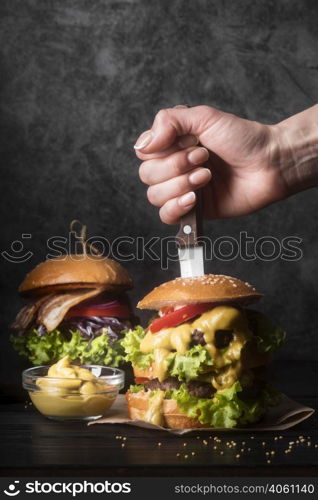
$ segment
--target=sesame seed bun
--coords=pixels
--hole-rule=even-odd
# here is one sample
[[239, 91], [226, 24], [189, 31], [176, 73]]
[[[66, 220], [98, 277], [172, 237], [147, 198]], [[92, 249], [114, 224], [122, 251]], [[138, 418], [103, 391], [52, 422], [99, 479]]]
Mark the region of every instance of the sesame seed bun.
[[233, 302], [243, 304], [248, 304], [256, 301], [262, 297], [262, 294], [257, 291], [253, 286], [236, 278], [222, 275], [214, 275], [211, 274], [202, 276], [190, 278], [178, 278], [162, 284], [154, 289], [137, 304], [138, 309], [153, 309], [158, 310], [164, 307], [171, 307], [183, 304], [204, 303], [210, 302], [213, 303], [222, 303]]
[[[197, 418], [190, 418], [180, 410], [175, 400], [171, 399], [163, 400], [162, 410], [163, 412], [163, 426], [167, 428], [176, 429], [188, 429], [205, 428], [210, 426], [201, 424]], [[126, 394], [129, 414], [132, 420], [145, 420], [146, 413], [149, 408], [149, 393], [144, 392], [132, 393], [128, 391]]]
[[112, 291], [119, 290], [123, 290], [132, 288], [132, 280], [128, 272], [117, 262], [111, 259], [85, 254], [80, 255], [64, 255], [60, 257], [44, 261], [36, 266], [33, 270], [26, 275], [18, 290], [21, 295], [41, 295], [63, 291], [70, 291], [76, 289], [82, 289], [99, 288]]

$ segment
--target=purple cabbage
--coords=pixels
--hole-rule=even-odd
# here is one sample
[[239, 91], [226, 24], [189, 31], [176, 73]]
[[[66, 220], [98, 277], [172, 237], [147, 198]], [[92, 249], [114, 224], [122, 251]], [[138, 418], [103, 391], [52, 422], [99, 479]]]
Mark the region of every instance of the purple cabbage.
[[[129, 326], [116, 318], [110, 317], [99, 317], [94, 316], [90, 317], [73, 317], [65, 320], [59, 325], [58, 329], [67, 336], [68, 332], [78, 330], [84, 338], [85, 337], [91, 340], [105, 332], [108, 334], [111, 345], [120, 338], [120, 333], [124, 330], [128, 330]], [[43, 336], [47, 331], [43, 325], [37, 327], [37, 332], [39, 336]]]

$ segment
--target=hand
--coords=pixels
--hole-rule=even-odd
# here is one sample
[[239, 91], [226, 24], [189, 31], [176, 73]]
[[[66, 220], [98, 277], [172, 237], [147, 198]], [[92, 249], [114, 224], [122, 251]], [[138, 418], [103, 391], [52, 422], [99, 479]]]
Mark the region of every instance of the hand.
[[[160, 208], [160, 216], [162, 221], [169, 224], [174, 224], [193, 207], [196, 201], [195, 190], [202, 187], [204, 214], [205, 218], [218, 218], [238, 216], [251, 213], [273, 202], [284, 198], [295, 191], [294, 177], [301, 177], [295, 166], [295, 154], [288, 142], [288, 121], [295, 119], [289, 128], [294, 129], [303, 113], [278, 125], [271, 126], [243, 119], [207, 106], [201, 106], [190, 108], [179, 106], [175, 108], [162, 110], [156, 116], [151, 128], [140, 136], [135, 146], [137, 156], [143, 161], [140, 167], [140, 179], [148, 185], [148, 198], [151, 203]], [[308, 187], [303, 179], [300, 189]], [[314, 115], [317, 117], [317, 107]], [[199, 141], [201, 146], [195, 146]]]

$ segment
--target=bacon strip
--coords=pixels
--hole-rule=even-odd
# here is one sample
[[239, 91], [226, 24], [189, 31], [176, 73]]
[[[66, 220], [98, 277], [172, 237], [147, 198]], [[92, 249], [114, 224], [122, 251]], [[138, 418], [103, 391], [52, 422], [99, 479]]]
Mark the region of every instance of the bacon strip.
[[34, 302], [29, 303], [20, 310], [16, 317], [14, 321], [10, 326], [11, 328], [20, 332], [24, 332], [35, 320], [36, 314], [42, 304], [48, 300], [52, 295], [46, 295], [42, 297]]
[[54, 330], [61, 322], [66, 314], [72, 307], [85, 300], [101, 293], [101, 289], [75, 291], [71, 293], [66, 293], [56, 294], [44, 302], [39, 308], [37, 318], [37, 324], [44, 325], [48, 332]]

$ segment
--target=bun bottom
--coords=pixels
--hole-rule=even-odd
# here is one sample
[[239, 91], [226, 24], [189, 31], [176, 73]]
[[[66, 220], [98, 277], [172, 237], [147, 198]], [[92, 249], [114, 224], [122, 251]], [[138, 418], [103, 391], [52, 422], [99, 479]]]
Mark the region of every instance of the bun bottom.
[[[163, 418], [163, 426], [172, 429], [186, 429], [207, 428], [211, 426], [205, 424], [201, 424], [197, 418], [190, 418], [180, 410], [175, 400], [167, 400], [163, 400], [162, 408]], [[149, 408], [149, 397], [147, 393], [142, 391], [135, 393], [127, 391], [126, 396], [130, 418], [133, 420], [137, 419], [146, 421], [146, 413]]]

